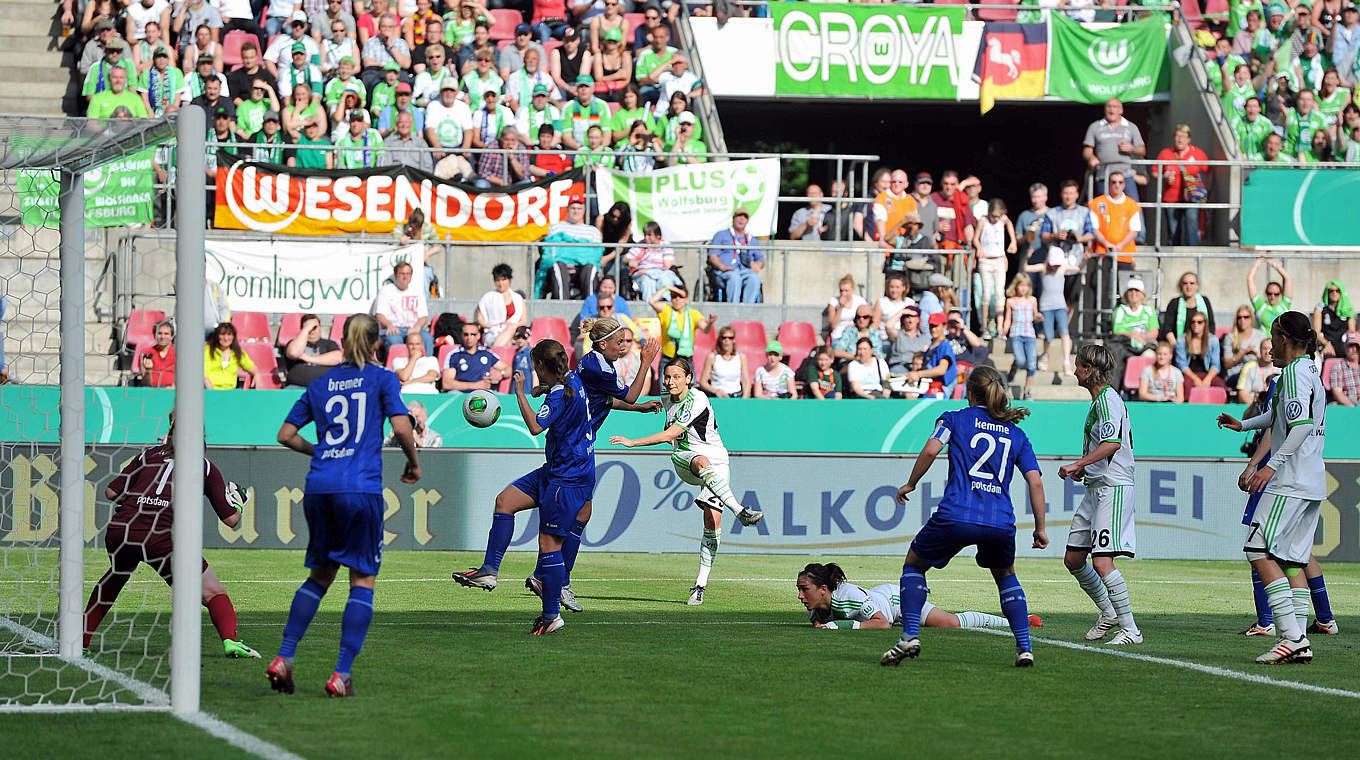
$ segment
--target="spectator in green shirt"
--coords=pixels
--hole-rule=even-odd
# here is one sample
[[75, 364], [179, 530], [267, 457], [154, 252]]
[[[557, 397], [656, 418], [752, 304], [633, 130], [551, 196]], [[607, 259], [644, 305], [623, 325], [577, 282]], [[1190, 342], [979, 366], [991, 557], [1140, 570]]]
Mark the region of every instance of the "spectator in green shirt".
[[264, 77], [253, 79], [248, 97], [236, 109], [236, 133], [245, 141], [250, 141], [263, 127], [265, 115], [271, 112], [277, 113], [281, 108], [279, 100], [272, 86]]
[[652, 30], [651, 44], [638, 55], [634, 67], [635, 76], [643, 99], [650, 104], [655, 104], [660, 97], [659, 80], [661, 73], [669, 71], [673, 57], [678, 51], [669, 45], [670, 31], [666, 26], [658, 26]]
[[126, 81], [136, 81], [136, 72], [133, 63], [123, 58], [125, 44], [121, 38], [114, 36], [107, 41], [104, 46], [104, 58], [91, 67], [84, 80], [81, 94], [89, 101], [95, 95], [108, 90], [110, 86], [110, 75], [113, 69], [120, 68], [126, 72], [127, 76]]
[[382, 155], [383, 139], [376, 129], [370, 128], [367, 113], [361, 107], [352, 110], [349, 116], [349, 129], [334, 142], [337, 148], [351, 148], [347, 150], [338, 150], [335, 160], [336, 168], [349, 169], [372, 168], [378, 166]]
[[599, 125], [592, 125], [586, 132], [588, 154], [577, 154], [574, 158], [574, 164], [578, 167], [586, 167], [594, 165], [607, 166], [612, 166], [615, 158], [610, 148], [606, 145], [603, 130]]
[[117, 67], [109, 71], [109, 88], [98, 93], [91, 99], [87, 116], [91, 118], [109, 118], [120, 106], [128, 108], [133, 117], [146, 118], [148, 114], [145, 104], [141, 98], [127, 89], [128, 73], [123, 67]]
[[157, 47], [152, 57], [152, 66], [142, 73], [138, 81], [138, 90], [149, 113], [156, 116], [175, 111], [180, 107], [185, 81], [181, 71], [170, 65], [169, 51], [162, 47]]
[[[694, 137], [696, 122], [694, 114], [688, 111], [681, 114], [678, 118], [677, 136], [674, 141], [666, 146], [667, 151], [685, 154], [692, 153], [704, 154], [709, 150], [704, 142]], [[672, 166], [684, 163], [703, 163], [708, 161], [707, 156], [672, 156], [667, 159]]]
[[[1256, 316], [1258, 328], [1268, 332], [1277, 317], [1292, 308], [1292, 279], [1278, 260], [1259, 255], [1247, 277], [1247, 288], [1250, 302]], [[1281, 282], [1268, 281], [1264, 290], [1264, 298], [1258, 293], [1255, 282], [1256, 277], [1263, 263], [1267, 264], [1279, 274]]]
[[[291, 150], [287, 162], [287, 166], [308, 169], [331, 169], [335, 168], [333, 151], [316, 149]], [[315, 120], [308, 122], [303, 129], [303, 136], [296, 141], [296, 146], [307, 146], [311, 145], [330, 146], [330, 142], [324, 138], [324, 127], [321, 121]]]
[[593, 126], [603, 127], [609, 124], [612, 118], [608, 107], [604, 102], [594, 98], [594, 78], [588, 74], [580, 74], [576, 80], [576, 98], [564, 107], [560, 128], [563, 146], [571, 150], [580, 150], [586, 143], [586, 134], [588, 129]]

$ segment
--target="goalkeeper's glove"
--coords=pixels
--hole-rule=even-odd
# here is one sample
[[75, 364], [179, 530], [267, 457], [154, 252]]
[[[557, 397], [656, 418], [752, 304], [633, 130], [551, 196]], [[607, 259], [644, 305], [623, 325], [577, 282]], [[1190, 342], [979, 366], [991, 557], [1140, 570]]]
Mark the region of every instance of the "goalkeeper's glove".
[[861, 624], [857, 621], [827, 621], [820, 624], [821, 628], [833, 630], [838, 630], [859, 629]]
[[226, 498], [229, 504], [239, 511], [243, 511], [246, 501], [245, 495], [237, 484], [229, 481], [226, 487]]

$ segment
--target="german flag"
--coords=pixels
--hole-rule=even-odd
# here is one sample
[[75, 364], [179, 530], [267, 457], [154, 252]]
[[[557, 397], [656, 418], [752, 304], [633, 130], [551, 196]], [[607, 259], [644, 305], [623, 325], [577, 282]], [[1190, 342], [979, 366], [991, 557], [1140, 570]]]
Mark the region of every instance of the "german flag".
[[980, 83], [979, 94], [980, 111], [983, 115], [992, 109], [997, 98], [1015, 99], [1042, 98], [1046, 90], [1048, 24], [989, 23], [985, 25], [974, 72], [974, 79]]

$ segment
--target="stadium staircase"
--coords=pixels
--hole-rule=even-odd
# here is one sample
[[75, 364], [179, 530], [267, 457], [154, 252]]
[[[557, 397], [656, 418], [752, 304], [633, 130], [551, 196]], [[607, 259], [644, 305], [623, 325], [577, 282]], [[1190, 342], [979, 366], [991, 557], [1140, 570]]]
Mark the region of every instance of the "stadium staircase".
[[59, 23], [60, 5], [52, 0], [0, 0], [0, 113], [57, 116], [63, 114], [63, 100], [72, 81], [72, 69], [64, 65]]

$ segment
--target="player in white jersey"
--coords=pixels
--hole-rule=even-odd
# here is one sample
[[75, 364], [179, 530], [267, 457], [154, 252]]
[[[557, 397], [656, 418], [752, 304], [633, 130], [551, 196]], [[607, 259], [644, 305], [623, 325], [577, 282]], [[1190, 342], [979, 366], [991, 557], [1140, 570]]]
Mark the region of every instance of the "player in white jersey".
[[719, 436], [715, 417], [706, 395], [693, 386], [693, 369], [685, 357], [675, 357], [666, 363], [663, 373], [663, 405], [666, 417], [666, 428], [659, 433], [636, 440], [620, 436], [610, 436], [611, 443], [628, 447], [648, 446], [673, 442], [672, 464], [683, 482], [703, 487], [696, 499], [704, 520], [704, 531], [700, 546], [700, 569], [687, 603], [691, 605], [702, 604], [705, 588], [720, 541], [722, 508], [730, 509], [744, 526], [755, 525], [763, 516], [762, 512], [746, 508], [737, 501], [729, 485], [728, 453]]
[[1305, 631], [1311, 594], [1302, 569], [1309, 561], [1322, 500], [1328, 496], [1324, 458], [1326, 393], [1317, 367], [1311, 358], [1317, 346], [1317, 335], [1307, 316], [1291, 310], [1277, 317], [1271, 328], [1272, 363], [1281, 370], [1268, 411], [1241, 422], [1225, 412], [1218, 419], [1219, 426], [1236, 431], [1270, 428], [1270, 458], [1246, 483], [1250, 491], [1264, 493], [1255, 510], [1244, 547], [1247, 558], [1260, 576], [1280, 639], [1270, 651], [1257, 658], [1257, 663], [1270, 664], [1311, 662], [1313, 653]]
[[1142, 635], [1134, 620], [1126, 582], [1113, 563], [1116, 556], [1133, 557], [1136, 549], [1133, 495], [1134, 461], [1130, 418], [1122, 399], [1108, 383], [1115, 361], [1106, 347], [1089, 343], [1077, 349], [1074, 373], [1080, 385], [1090, 393], [1092, 402], [1084, 427], [1083, 457], [1059, 469], [1060, 478], [1083, 479], [1086, 493], [1080, 506], [1073, 515], [1064, 559], [1065, 565], [1100, 610], [1098, 621], [1085, 635], [1086, 640], [1099, 641], [1117, 626], [1121, 629], [1108, 644], [1118, 646], [1142, 643]]
[[[797, 577], [798, 600], [803, 604], [814, 627], [825, 629], [886, 629], [901, 624], [900, 587], [899, 583], [885, 583], [868, 589], [847, 581], [843, 570], [835, 563], [809, 563]], [[1004, 617], [978, 612], [949, 613], [927, 601], [922, 606], [920, 619], [925, 626], [947, 628], [988, 628], [1009, 629], [1009, 623]], [[1031, 627], [1042, 627], [1040, 616], [1030, 614], [1029, 620]]]

